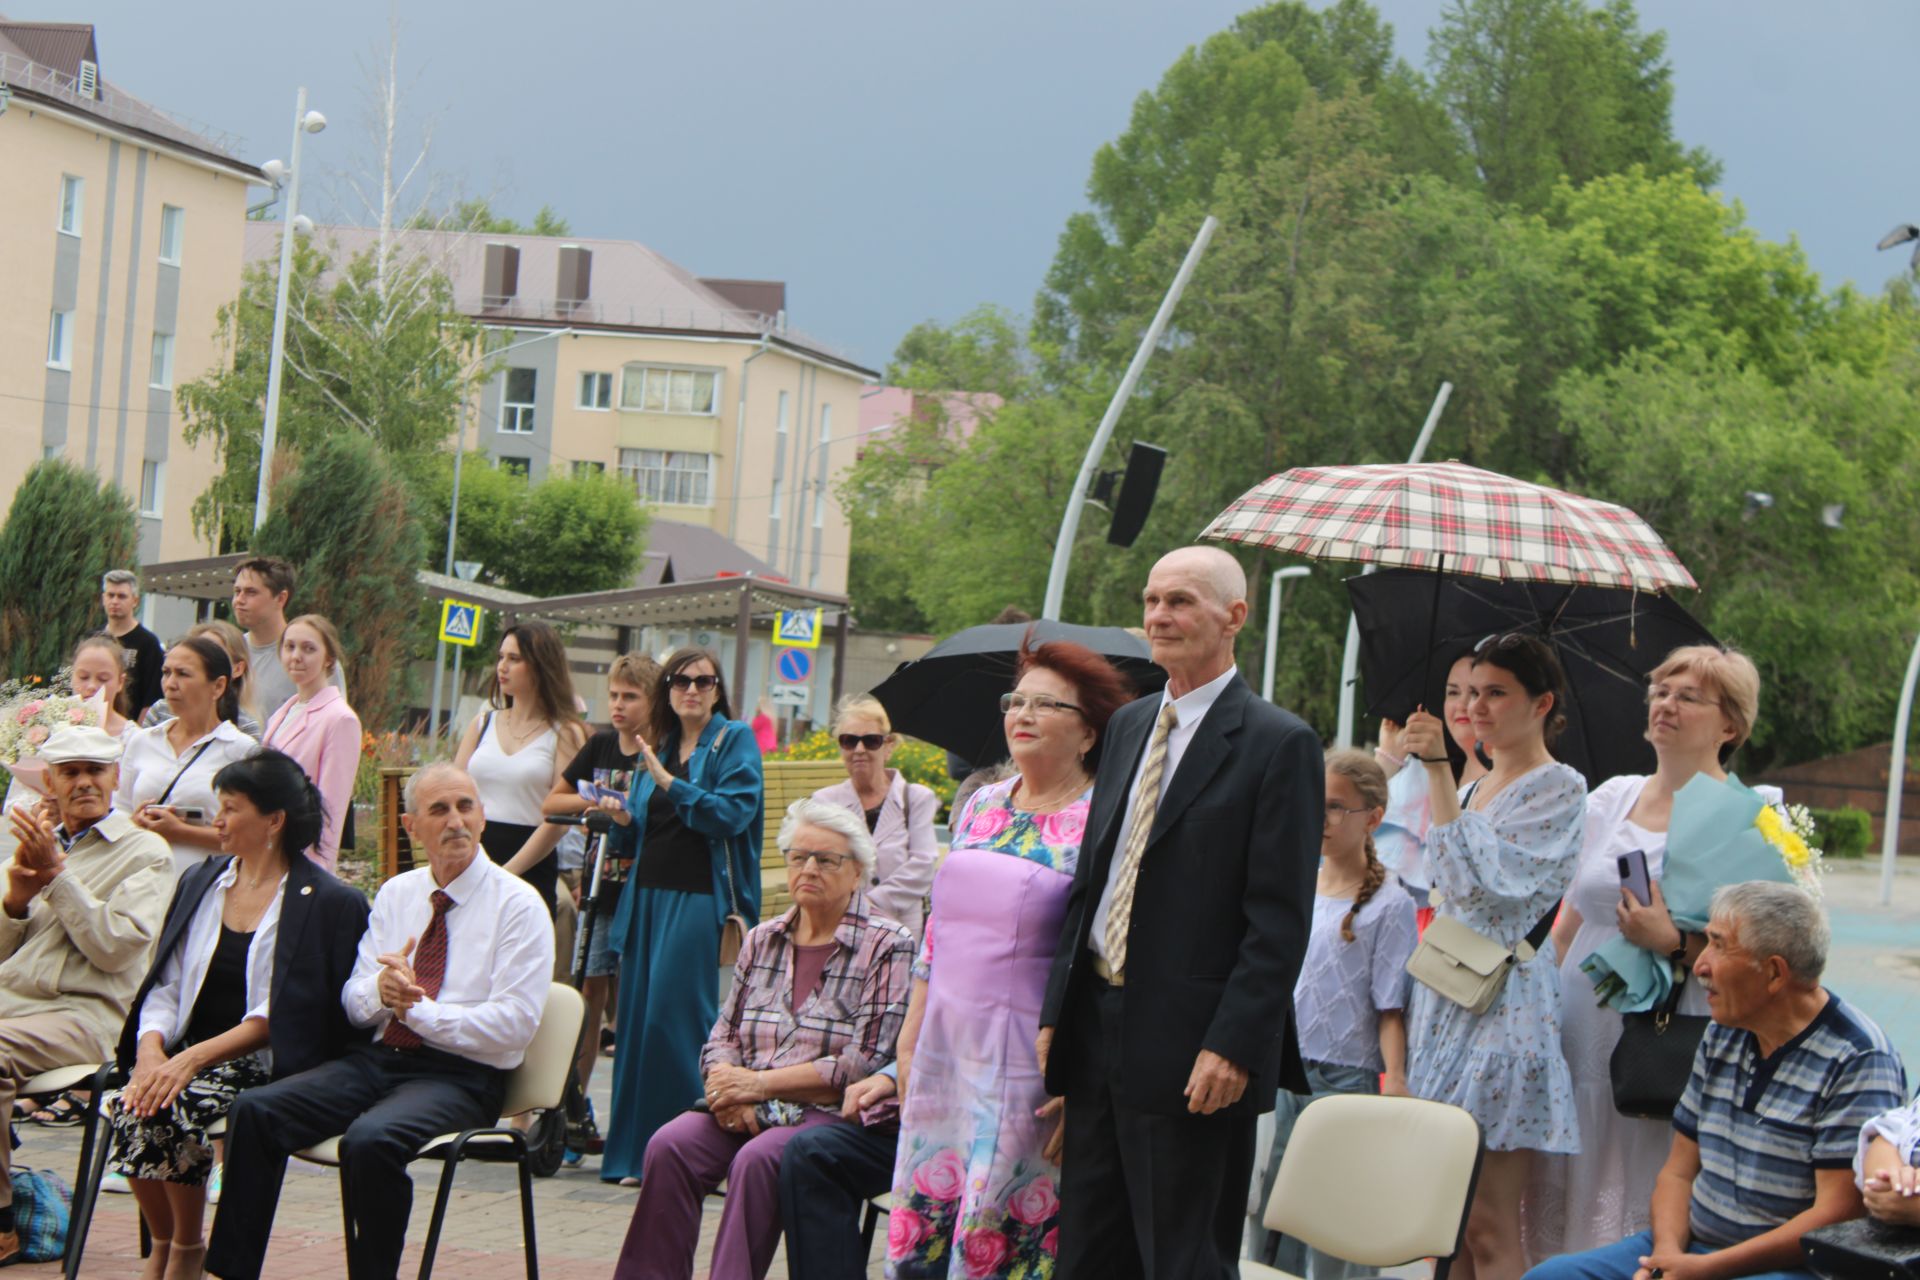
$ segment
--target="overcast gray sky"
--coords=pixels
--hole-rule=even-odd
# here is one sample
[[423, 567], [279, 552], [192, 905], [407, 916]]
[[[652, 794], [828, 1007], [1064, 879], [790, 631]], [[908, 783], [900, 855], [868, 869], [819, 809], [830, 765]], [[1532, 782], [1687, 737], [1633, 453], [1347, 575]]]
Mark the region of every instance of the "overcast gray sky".
[[[414, 117], [436, 120], [432, 163], [441, 178], [523, 220], [549, 202], [583, 235], [638, 239], [699, 274], [786, 279], [793, 322], [881, 368], [906, 328], [923, 319], [952, 320], [983, 301], [1027, 313], [1067, 214], [1081, 207], [1093, 149], [1124, 129], [1132, 102], [1185, 47], [1226, 26], [1252, 0], [785, 0], [554, 0], [535, 6], [487, 0], [409, 0], [402, 5], [402, 68]], [[1725, 161], [1724, 186], [1770, 239], [1796, 234], [1822, 278], [1875, 291], [1907, 262], [1904, 253], [1876, 254], [1872, 245], [1895, 222], [1920, 220], [1909, 125], [1916, 9], [1910, 0], [1641, 0], [1642, 24], [1669, 31], [1679, 135]], [[388, 6], [380, 0], [264, 5], [255, 0], [1, 0], [12, 19], [94, 22], [104, 75], [158, 105], [244, 136], [251, 161], [285, 155], [297, 85], [336, 126], [308, 142], [312, 174], [361, 159], [362, 63], [384, 47]], [[1407, 59], [1424, 66], [1428, 34], [1443, 0], [1378, 0]]]

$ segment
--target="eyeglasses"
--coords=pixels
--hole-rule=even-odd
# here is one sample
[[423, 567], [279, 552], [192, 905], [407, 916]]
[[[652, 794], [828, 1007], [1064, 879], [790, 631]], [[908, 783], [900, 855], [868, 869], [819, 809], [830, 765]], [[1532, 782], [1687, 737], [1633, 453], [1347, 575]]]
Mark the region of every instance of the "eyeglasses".
[[798, 870], [804, 867], [807, 862], [812, 861], [821, 871], [830, 873], [836, 871], [846, 864], [850, 855], [808, 850], [795, 849], [787, 851], [785, 858], [790, 869]]
[[1476, 657], [1497, 651], [1508, 651], [1520, 648], [1527, 638], [1524, 632], [1514, 631], [1505, 633], [1493, 633], [1482, 638], [1474, 647], [1472, 652]]
[[998, 703], [1003, 714], [1019, 714], [1029, 709], [1037, 716], [1049, 716], [1061, 711], [1081, 712], [1082, 708], [1044, 694], [1027, 694], [1013, 692], [1002, 695]]
[[1354, 814], [1368, 812], [1367, 808], [1348, 808], [1333, 802], [1327, 802], [1325, 806], [1325, 825], [1336, 826], [1343, 822], [1348, 817]]
[[841, 750], [850, 751], [862, 746], [869, 751], [878, 751], [887, 741], [889, 735], [872, 733], [862, 735], [849, 733], [838, 734], [838, 742]]
[[1649, 687], [1644, 698], [1649, 708], [1664, 700], [1671, 700], [1686, 708], [1718, 707], [1722, 705], [1719, 701], [1706, 698], [1688, 689], [1677, 689], [1662, 685]]
[[690, 676], [683, 673], [676, 673], [666, 678], [668, 683], [675, 691], [685, 691], [691, 688], [704, 692], [714, 689], [719, 682], [719, 676], [711, 674], [705, 674]]

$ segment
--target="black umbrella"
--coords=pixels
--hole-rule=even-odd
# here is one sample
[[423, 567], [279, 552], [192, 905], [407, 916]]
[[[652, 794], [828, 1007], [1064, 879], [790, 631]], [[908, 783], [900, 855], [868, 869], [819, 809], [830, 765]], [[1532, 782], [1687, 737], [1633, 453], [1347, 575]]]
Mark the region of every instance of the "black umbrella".
[[1086, 626], [1043, 620], [1032, 623], [991, 624], [972, 627], [950, 635], [919, 659], [903, 663], [872, 692], [886, 708], [895, 731], [938, 745], [979, 767], [1006, 758], [1007, 750], [998, 699], [1013, 688], [1019, 650], [1031, 627], [1035, 643], [1059, 640], [1075, 641], [1103, 655], [1143, 693], [1156, 692], [1165, 684], [1166, 673], [1152, 663], [1147, 642], [1121, 628]]
[[1591, 787], [1620, 774], [1651, 772], [1656, 760], [1644, 738], [1646, 677], [1675, 647], [1718, 642], [1672, 598], [1619, 588], [1511, 581], [1393, 569], [1345, 580], [1361, 634], [1360, 671], [1368, 715], [1402, 722], [1420, 704], [1439, 714], [1448, 666], [1490, 633], [1520, 630], [1539, 635], [1553, 643], [1569, 678], [1568, 726], [1552, 747], [1555, 757], [1583, 772]]

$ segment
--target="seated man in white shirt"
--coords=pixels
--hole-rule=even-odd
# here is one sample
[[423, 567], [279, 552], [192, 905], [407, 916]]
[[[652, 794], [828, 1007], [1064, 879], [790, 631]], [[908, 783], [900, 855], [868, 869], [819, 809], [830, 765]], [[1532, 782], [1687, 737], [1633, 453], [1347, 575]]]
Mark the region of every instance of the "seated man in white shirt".
[[336, 1134], [350, 1199], [349, 1272], [358, 1280], [396, 1276], [413, 1196], [407, 1165], [422, 1145], [437, 1135], [491, 1124], [500, 1116], [506, 1073], [520, 1064], [544, 1011], [553, 961], [554, 931], [538, 893], [480, 853], [483, 810], [472, 779], [460, 768], [441, 762], [424, 768], [408, 783], [404, 822], [415, 849], [424, 851], [430, 865], [393, 877], [378, 890], [354, 970], [340, 997], [350, 1019], [373, 1035], [342, 1058], [239, 1096], [229, 1117], [223, 1197], [211, 1238], [205, 1269], [224, 1280], [253, 1280], [261, 1274], [288, 1155]]

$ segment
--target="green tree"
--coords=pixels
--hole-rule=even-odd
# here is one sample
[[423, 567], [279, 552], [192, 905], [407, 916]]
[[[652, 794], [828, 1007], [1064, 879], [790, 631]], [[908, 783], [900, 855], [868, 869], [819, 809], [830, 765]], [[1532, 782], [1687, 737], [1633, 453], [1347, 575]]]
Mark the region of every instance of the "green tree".
[[1664, 32], [1642, 32], [1632, 0], [1612, 0], [1593, 8], [1580, 0], [1454, 0], [1431, 35], [1430, 59], [1438, 92], [1460, 129], [1487, 192], [1494, 200], [1530, 209], [1544, 208], [1562, 178], [1576, 185], [1638, 165], [1656, 174], [1690, 171], [1702, 186], [1711, 187], [1720, 177], [1720, 165], [1702, 149], [1685, 149], [1673, 135], [1671, 116], [1673, 88]]
[[35, 463], [15, 490], [4, 527], [0, 529], [0, 665], [9, 677], [49, 675], [65, 665], [76, 639], [104, 623], [99, 604], [101, 578], [109, 569], [137, 567], [138, 536], [133, 504], [116, 486], [102, 485], [96, 475], [59, 457]]
[[[385, 287], [379, 287], [373, 254], [362, 254], [337, 267], [311, 237], [298, 237], [293, 258], [277, 446], [296, 450], [345, 429], [377, 443], [410, 478], [422, 478], [425, 466], [451, 435], [482, 371], [471, 359], [479, 335], [476, 325], [455, 310], [449, 280], [417, 259], [396, 258]], [[278, 263], [260, 262], [247, 268], [239, 297], [220, 311], [218, 337], [230, 359], [176, 390], [189, 442], [212, 441], [221, 463], [193, 507], [195, 528], [224, 548], [242, 547], [251, 535], [272, 334]]]
[[547, 204], [542, 205], [530, 223], [524, 224], [494, 211], [489, 200], [482, 196], [459, 201], [448, 211], [436, 219], [425, 213], [415, 219], [415, 226], [487, 234], [521, 234], [562, 238], [571, 234], [570, 223]]
[[275, 489], [275, 501], [252, 546], [258, 553], [279, 556], [299, 566], [301, 608], [328, 616], [339, 624], [344, 645], [350, 701], [366, 727], [375, 731], [395, 726], [410, 703], [411, 659], [420, 642], [420, 589], [416, 577], [427, 548], [406, 482], [375, 442], [355, 433], [339, 432], [304, 445]]
[[1005, 309], [990, 304], [974, 309], [950, 327], [929, 321], [914, 326], [901, 341], [887, 370], [887, 383], [917, 391], [983, 393], [1010, 398], [1023, 394], [1030, 386], [1034, 367], [1019, 320]]
[[[532, 488], [525, 478], [500, 469], [483, 453], [469, 452], [462, 467], [459, 522], [456, 532], [456, 559], [480, 562], [482, 581], [538, 597], [610, 589], [631, 585], [642, 561], [649, 515], [629, 484], [594, 470], [571, 475], [554, 471]], [[430, 541], [433, 567], [440, 566], [451, 495], [451, 456], [442, 456], [423, 490], [430, 528], [439, 531]]]

